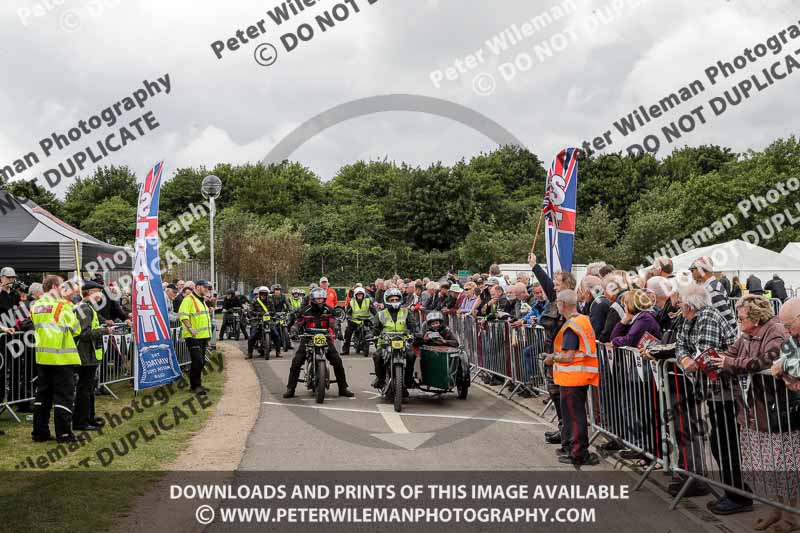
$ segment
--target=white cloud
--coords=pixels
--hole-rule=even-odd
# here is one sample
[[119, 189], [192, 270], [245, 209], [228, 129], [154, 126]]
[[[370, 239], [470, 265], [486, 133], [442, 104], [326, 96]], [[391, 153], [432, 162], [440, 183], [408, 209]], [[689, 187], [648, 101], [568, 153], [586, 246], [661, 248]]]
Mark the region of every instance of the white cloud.
[[[5, 79], [0, 94], [0, 165], [37, 148], [37, 140], [55, 130], [62, 131], [129, 94], [145, 80], [170, 73], [173, 93], [156, 97], [150, 107], [162, 126], [102, 162], [129, 165], [141, 175], [157, 159], [165, 158], [169, 167], [260, 160], [288, 131], [324, 110], [358, 98], [391, 93], [412, 93], [444, 98], [483, 112], [523, 140], [547, 164], [557, 149], [601, 134], [618, 118], [640, 104], [649, 104], [700, 76], [707, 65], [732, 56], [800, 18], [800, 13], [789, 0], [649, 2], [627, 10], [612, 22], [508, 83], [500, 79], [492, 96], [476, 96], [471, 81], [478, 72], [492, 72], [519, 52], [533, 53], [533, 46], [571, 24], [582, 24], [610, 1], [577, 0], [578, 13], [558, 22], [499, 58], [488, 53], [485, 65], [436, 90], [428, 75], [483, 47], [486, 39], [512, 24], [520, 24], [555, 3], [534, 4], [525, 0], [488, 1], [382, 0], [371, 6], [359, 0], [362, 12], [287, 54], [280, 46], [280, 35], [336, 4], [327, 0], [275, 30], [265, 12], [278, 1], [244, 0], [225, 4], [184, 0], [105, 3], [108, 7], [93, 17], [85, 0], [65, 0], [65, 4], [23, 26], [12, 8], [0, 15], [0, 27], [7, 45], [0, 48]], [[441, 160], [448, 164], [493, 146], [479, 134], [444, 119], [406, 113], [379, 113], [330, 128], [298, 150], [294, 157], [327, 179], [342, 165], [358, 158], [384, 157], [422, 165]], [[793, 132], [785, 113], [795, 107], [799, 79], [787, 79], [685, 139], [695, 144], [717, 142], [741, 149], [762, 147], [776, 138]], [[209, 48], [212, 41], [228, 38], [264, 17], [269, 32], [218, 60]], [[253, 61], [254, 46], [269, 41], [280, 48], [276, 65], [264, 68]], [[63, 12], [69, 8], [81, 13], [80, 30], [70, 33], [59, 29]], [[58, 162], [55, 156], [27, 178]]]

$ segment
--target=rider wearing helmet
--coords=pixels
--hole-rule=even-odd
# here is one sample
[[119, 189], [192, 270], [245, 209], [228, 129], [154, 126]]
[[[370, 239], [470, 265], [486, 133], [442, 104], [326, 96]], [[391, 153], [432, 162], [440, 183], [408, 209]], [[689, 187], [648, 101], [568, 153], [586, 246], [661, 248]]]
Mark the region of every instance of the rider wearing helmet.
[[239, 299], [234, 297], [234, 290], [227, 290], [223, 302], [223, 309], [224, 313], [222, 326], [219, 333], [219, 341], [223, 340], [226, 330], [231, 327], [232, 317], [231, 310], [237, 307], [240, 307]]
[[[268, 305], [270, 314], [273, 315], [276, 313], [288, 313], [290, 308], [285, 296], [282, 293], [282, 286], [276, 282], [271, 288], [272, 294], [268, 300]], [[280, 350], [282, 346], [281, 334], [277, 327], [277, 325], [273, 323], [271, 326], [271, 333], [273, 344], [276, 350], [276, 356], [280, 357]]]
[[427, 316], [424, 330], [422, 336], [422, 344], [425, 346], [442, 346], [459, 347], [459, 341], [455, 335], [445, 324], [443, 314], [439, 311], [430, 311]]
[[[337, 352], [334, 345], [334, 329], [336, 325], [336, 319], [331, 308], [325, 304], [327, 295], [325, 290], [317, 288], [310, 293], [310, 303], [298, 312], [298, 317], [292, 328], [292, 332], [304, 332], [308, 329], [325, 329], [329, 331], [328, 350], [326, 356], [333, 368], [339, 390], [339, 396], [352, 397], [355, 395], [348, 389], [345, 370], [340, 356]], [[292, 361], [286, 391], [282, 397], [291, 399], [295, 394], [295, 390], [301, 370], [306, 358], [306, 338], [301, 341]]]
[[[397, 288], [390, 288], [384, 292], [384, 309], [379, 312], [373, 328], [373, 337], [378, 337], [385, 328], [388, 332], [405, 333], [418, 336], [418, 326], [413, 314], [407, 309], [401, 309], [403, 295]], [[372, 386], [379, 389], [384, 389], [386, 372], [381, 341], [379, 341], [377, 353], [373, 357], [376, 379]], [[413, 385], [413, 376], [415, 357], [411, 350], [407, 348], [404, 390]]]
[[291, 290], [291, 295], [288, 300], [289, 307], [291, 312], [295, 313], [299, 311], [303, 306], [303, 302], [304, 292], [299, 288], [295, 288]]
[[305, 307], [311, 304], [311, 298], [310, 294], [316, 289], [320, 287], [315, 283], [311, 283], [310, 286], [310, 290], [308, 295], [304, 297], [303, 307]]
[[264, 285], [254, 290], [257, 295], [250, 312], [252, 318], [258, 319], [257, 325], [251, 326], [250, 334], [248, 340], [248, 353], [247, 358], [250, 359], [253, 357], [253, 351], [256, 340], [260, 332], [260, 328], [263, 327], [264, 319], [268, 321], [270, 316], [269, 301], [270, 289]]
[[371, 319], [375, 312], [373, 308], [371, 299], [367, 297], [365, 288], [359, 287], [354, 290], [353, 297], [347, 306], [346, 313], [350, 318], [346, 329], [342, 355], [348, 355], [353, 334], [358, 326], [366, 320]]

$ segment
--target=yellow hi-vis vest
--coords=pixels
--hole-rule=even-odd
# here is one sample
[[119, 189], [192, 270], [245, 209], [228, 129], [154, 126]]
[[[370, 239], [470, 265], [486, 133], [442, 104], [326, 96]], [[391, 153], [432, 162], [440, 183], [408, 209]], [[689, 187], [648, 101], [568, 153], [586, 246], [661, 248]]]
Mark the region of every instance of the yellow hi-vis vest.
[[[92, 314], [91, 329], [94, 330], [99, 329], [100, 325], [97, 312], [91, 304], [88, 301], [86, 306], [91, 310]], [[103, 355], [103, 351], [102, 347], [94, 349], [95, 355], [97, 361], [102, 361]]]
[[588, 316], [577, 314], [566, 321], [554, 340], [554, 350], [556, 354], [563, 353], [563, 335], [568, 330], [572, 330], [579, 338], [579, 348], [572, 361], [568, 363], [554, 363], [553, 375], [554, 383], [561, 386], [574, 387], [589, 385], [599, 386], [599, 375], [596, 338]]
[[294, 311], [298, 311], [301, 309], [303, 300], [302, 298], [294, 299], [296, 298], [289, 298], [289, 302], [290, 308]]
[[80, 365], [81, 363], [74, 337], [80, 334], [80, 325], [71, 303], [64, 299], [57, 299], [47, 294], [35, 302], [31, 310], [31, 318], [35, 328], [36, 350], [36, 364], [61, 366], [72, 365]]
[[[195, 296], [194, 293], [190, 293], [182, 302], [178, 314], [178, 318], [182, 325], [182, 338], [206, 339], [211, 337], [211, 329], [210, 316], [208, 308], [203, 301]], [[196, 337], [192, 337], [191, 332], [183, 326], [183, 322], [187, 318], [190, 322], [191, 328], [197, 332]]]
[[350, 305], [353, 311], [352, 318], [356, 320], [362, 320], [370, 318], [371, 314], [369, 308], [370, 310], [371, 300], [366, 297], [362, 301], [361, 307], [359, 305], [357, 299], [354, 298], [350, 300]]
[[378, 315], [378, 318], [384, 327], [384, 331], [392, 333], [403, 333], [407, 331], [406, 322], [408, 311], [401, 308], [397, 313], [397, 319], [393, 321], [387, 309], [382, 310]]

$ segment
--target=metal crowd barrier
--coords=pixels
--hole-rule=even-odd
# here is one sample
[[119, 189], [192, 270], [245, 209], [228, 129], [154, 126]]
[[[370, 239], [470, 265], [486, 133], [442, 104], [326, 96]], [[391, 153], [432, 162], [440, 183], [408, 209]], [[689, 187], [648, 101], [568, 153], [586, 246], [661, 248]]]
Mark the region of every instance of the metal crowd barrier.
[[[0, 414], [7, 411], [17, 422], [21, 421], [12, 407], [13, 405], [33, 401], [35, 397], [37, 372], [35, 360], [35, 342], [33, 331], [15, 333], [11, 335], [0, 333]], [[132, 333], [126, 328], [123, 332], [103, 337], [103, 358], [98, 367], [97, 380], [98, 386], [106, 390], [113, 398], [118, 399], [108, 385], [133, 379], [133, 360], [134, 350]], [[171, 326], [171, 335], [180, 366], [184, 367], [192, 363], [185, 341], [181, 338], [180, 327]]]
[[[701, 375], [687, 374], [672, 360], [658, 362], [643, 357], [633, 348], [610, 349], [598, 343], [598, 362], [601, 379], [599, 389], [590, 396], [587, 407], [593, 431], [592, 442], [602, 435], [622, 443], [629, 449], [641, 453], [650, 462], [634, 488], [638, 490], [654, 469], [660, 467], [685, 479], [684, 485], [670, 507], [674, 509], [691, 483], [705, 483], [714, 488], [754, 499], [775, 507], [797, 513], [800, 500], [800, 393], [792, 393], [768, 372], [737, 377], [721, 377], [717, 386]], [[481, 373], [500, 377], [505, 381], [498, 394], [511, 387], [511, 397], [524, 387], [543, 394], [547, 393], [541, 356], [544, 348], [544, 335], [541, 327], [513, 329], [507, 322], [488, 322], [472, 316], [449, 315], [446, 321], [460, 339], [474, 370], [473, 379]], [[773, 300], [773, 306], [780, 306], [779, 300]]]
[[503, 382], [497, 394], [502, 395], [506, 390], [510, 391], [508, 399], [526, 389], [536, 395], [547, 393], [542, 360], [540, 356], [544, 346], [544, 332], [540, 326], [530, 327], [512, 328], [508, 321], [488, 321], [472, 315], [446, 315], [447, 324], [458, 337], [471, 365], [473, 380], [481, 375], [496, 378]]
[[590, 397], [591, 427], [595, 432], [591, 438], [592, 443], [601, 435], [622, 443], [629, 449], [641, 454], [649, 460], [650, 464], [633, 490], [638, 490], [656, 466], [669, 467], [664, 446], [664, 404], [662, 396], [662, 387], [656, 363], [640, 356], [638, 350], [629, 348], [610, 349], [606, 345], [598, 343], [597, 347], [600, 384], [597, 394]]
[[723, 491], [729, 495], [753, 499], [777, 508], [800, 514], [800, 394], [789, 391], [782, 380], [774, 378], [768, 371], [737, 376], [721, 374], [718, 380], [711, 380], [703, 374], [685, 372], [680, 364], [673, 359], [661, 362], [660, 373], [664, 384], [665, 402], [669, 407], [666, 418], [668, 428], [669, 460], [671, 470], [686, 480], [670, 507], [674, 509], [691, 484], [700, 483]]

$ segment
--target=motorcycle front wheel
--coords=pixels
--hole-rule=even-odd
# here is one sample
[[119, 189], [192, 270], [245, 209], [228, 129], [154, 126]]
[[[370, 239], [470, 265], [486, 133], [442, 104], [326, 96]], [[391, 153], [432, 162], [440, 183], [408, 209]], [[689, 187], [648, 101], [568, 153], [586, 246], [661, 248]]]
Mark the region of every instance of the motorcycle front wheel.
[[402, 411], [403, 390], [404, 380], [404, 364], [396, 363], [393, 368], [394, 403], [394, 409], [397, 413]]
[[316, 403], [323, 404], [326, 392], [327, 375], [328, 369], [325, 361], [316, 361], [315, 384], [315, 393]]

